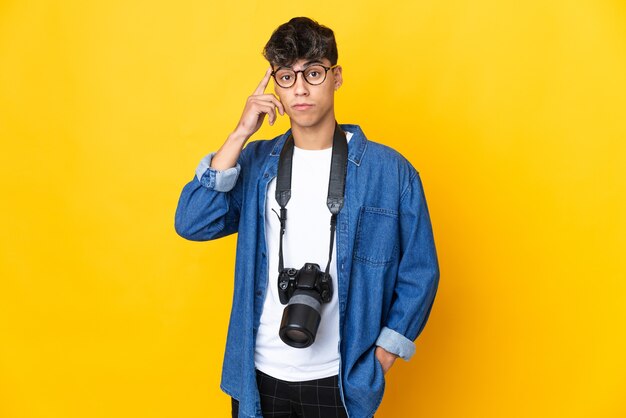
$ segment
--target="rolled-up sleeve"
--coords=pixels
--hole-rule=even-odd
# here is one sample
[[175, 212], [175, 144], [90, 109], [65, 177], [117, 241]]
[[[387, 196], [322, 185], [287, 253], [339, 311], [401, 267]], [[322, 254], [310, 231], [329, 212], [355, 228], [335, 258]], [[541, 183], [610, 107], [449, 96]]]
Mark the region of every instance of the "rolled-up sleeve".
[[211, 167], [211, 161], [216, 152], [212, 152], [201, 160], [196, 170], [196, 176], [199, 182], [205, 187], [222, 192], [227, 192], [233, 189], [237, 181], [241, 168], [239, 163], [234, 167], [223, 170], [217, 170]]
[[240, 155], [235, 167], [224, 170], [216, 170], [210, 166], [215, 152], [211, 153], [202, 159], [196, 169], [193, 179], [185, 185], [181, 193], [175, 215], [175, 230], [181, 236], [189, 240], [202, 241], [219, 238], [237, 232], [239, 224], [239, 220], [243, 190], [242, 167], [246, 152], [246, 146]]

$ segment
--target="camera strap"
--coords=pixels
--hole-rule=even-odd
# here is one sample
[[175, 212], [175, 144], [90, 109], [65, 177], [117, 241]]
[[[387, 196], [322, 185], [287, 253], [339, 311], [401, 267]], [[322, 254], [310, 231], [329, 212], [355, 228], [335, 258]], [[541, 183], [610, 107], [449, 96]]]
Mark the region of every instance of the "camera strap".
[[[327, 205], [331, 213], [330, 230], [330, 245], [328, 262], [325, 273], [329, 274], [331, 260], [338, 214], [343, 206], [344, 202], [345, 183], [347, 167], [348, 147], [346, 136], [336, 121], [333, 139], [332, 154], [327, 201]], [[279, 159], [275, 197], [280, 207], [280, 213], [279, 218], [281, 226], [280, 231], [279, 256], [279, 274], [283, 269], [283, 236], [286, 228], [287, 212], [286, 206], [291, 196], [291, 183], [294, 143], [293, 136], [289, 135], [281, 151]]]

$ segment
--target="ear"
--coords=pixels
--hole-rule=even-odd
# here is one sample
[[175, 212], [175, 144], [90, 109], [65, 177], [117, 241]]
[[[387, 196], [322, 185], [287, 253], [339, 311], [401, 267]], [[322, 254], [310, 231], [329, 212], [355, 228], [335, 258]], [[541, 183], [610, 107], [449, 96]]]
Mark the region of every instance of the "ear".
[[343, 83], [342, 68], [341, 66], [337, 66], [337, 67], [333, 69], [334, 75], [334, 89], [335, 91], [339, 89], [339, 88]]

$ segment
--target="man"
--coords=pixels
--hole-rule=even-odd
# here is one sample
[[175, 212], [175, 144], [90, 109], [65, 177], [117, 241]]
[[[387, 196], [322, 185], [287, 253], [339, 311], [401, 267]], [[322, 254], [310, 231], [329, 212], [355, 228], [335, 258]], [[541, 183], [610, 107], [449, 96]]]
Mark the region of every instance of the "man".
[[[275, 29], [263, 52], [271, 66], [252, 95], [248, 99], [239, 122], [220, 149], [202, 160], [192, 180], [183, 188], [176, 214], [176, 230], [183, 238], [200, 241], [214, 239], [238, 232], [233, 303], [220, 388], [232, 397], [233, 417], [372, 417], [382, 400], [386, 373], [398, 357], [408, 360], [414, 352], [414, 342], [426, 323], [438, 287], [439, 271], [430, 220], [420, 178], [409, 162], [393, 149], [368, 140], [357, 125], [336, 125], [333, 95], [343, 82], [333, 31], [307, 18], [295, 18]], [[267, 117], [271, 126], [284, 113], [290, 118], [291, 130], [275, 139], [246, 143]], [[272, 77], [275, 94], [264, 93]], [[279, 275], [285, 281], [279, 290]]]

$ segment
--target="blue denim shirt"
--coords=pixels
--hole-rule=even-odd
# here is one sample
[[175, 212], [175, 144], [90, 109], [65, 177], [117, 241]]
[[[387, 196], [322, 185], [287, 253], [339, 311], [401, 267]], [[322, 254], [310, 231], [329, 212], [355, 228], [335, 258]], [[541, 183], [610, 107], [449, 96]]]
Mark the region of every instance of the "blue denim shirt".
[[[367, 140], [358, 125], [341, 125], [342, 130], [354, 133], [348, 145], [348, 162], [344, 205], [337, 219], [336, 241], [340, 322], [340, 358], [339, 385], [346, 410], [351, 418], [371, 418], [382, 400], [385, 384], [382, 367], [373, 353], [377, 345], [407, 360], [412, 356], [415, 350], [413, 343], [426, 324], [438, 288], [439, 270], [429, 214], [419, 174], [403, 156], [389, 147]], [[201, 162], [194, 177], [182, 190], [175, 217], [175, 227], [178, 234], [190, 240], [203, 241], [238, 233], [233, 303], [226, 346], [221, 385], [222, 390], [239, 401], [239, 417], [262, 417], [254, 364], [255, 340], [268, 285], [273, 285], [277, 275], [268, 271], [264, 225], [266, 192], [269, 182], [276, 176], [280, 152], [289, 132], [273, 139], [250, 142], [243, 150], [235, 167], [222, 171], [210, 169], [211, 153]]]

